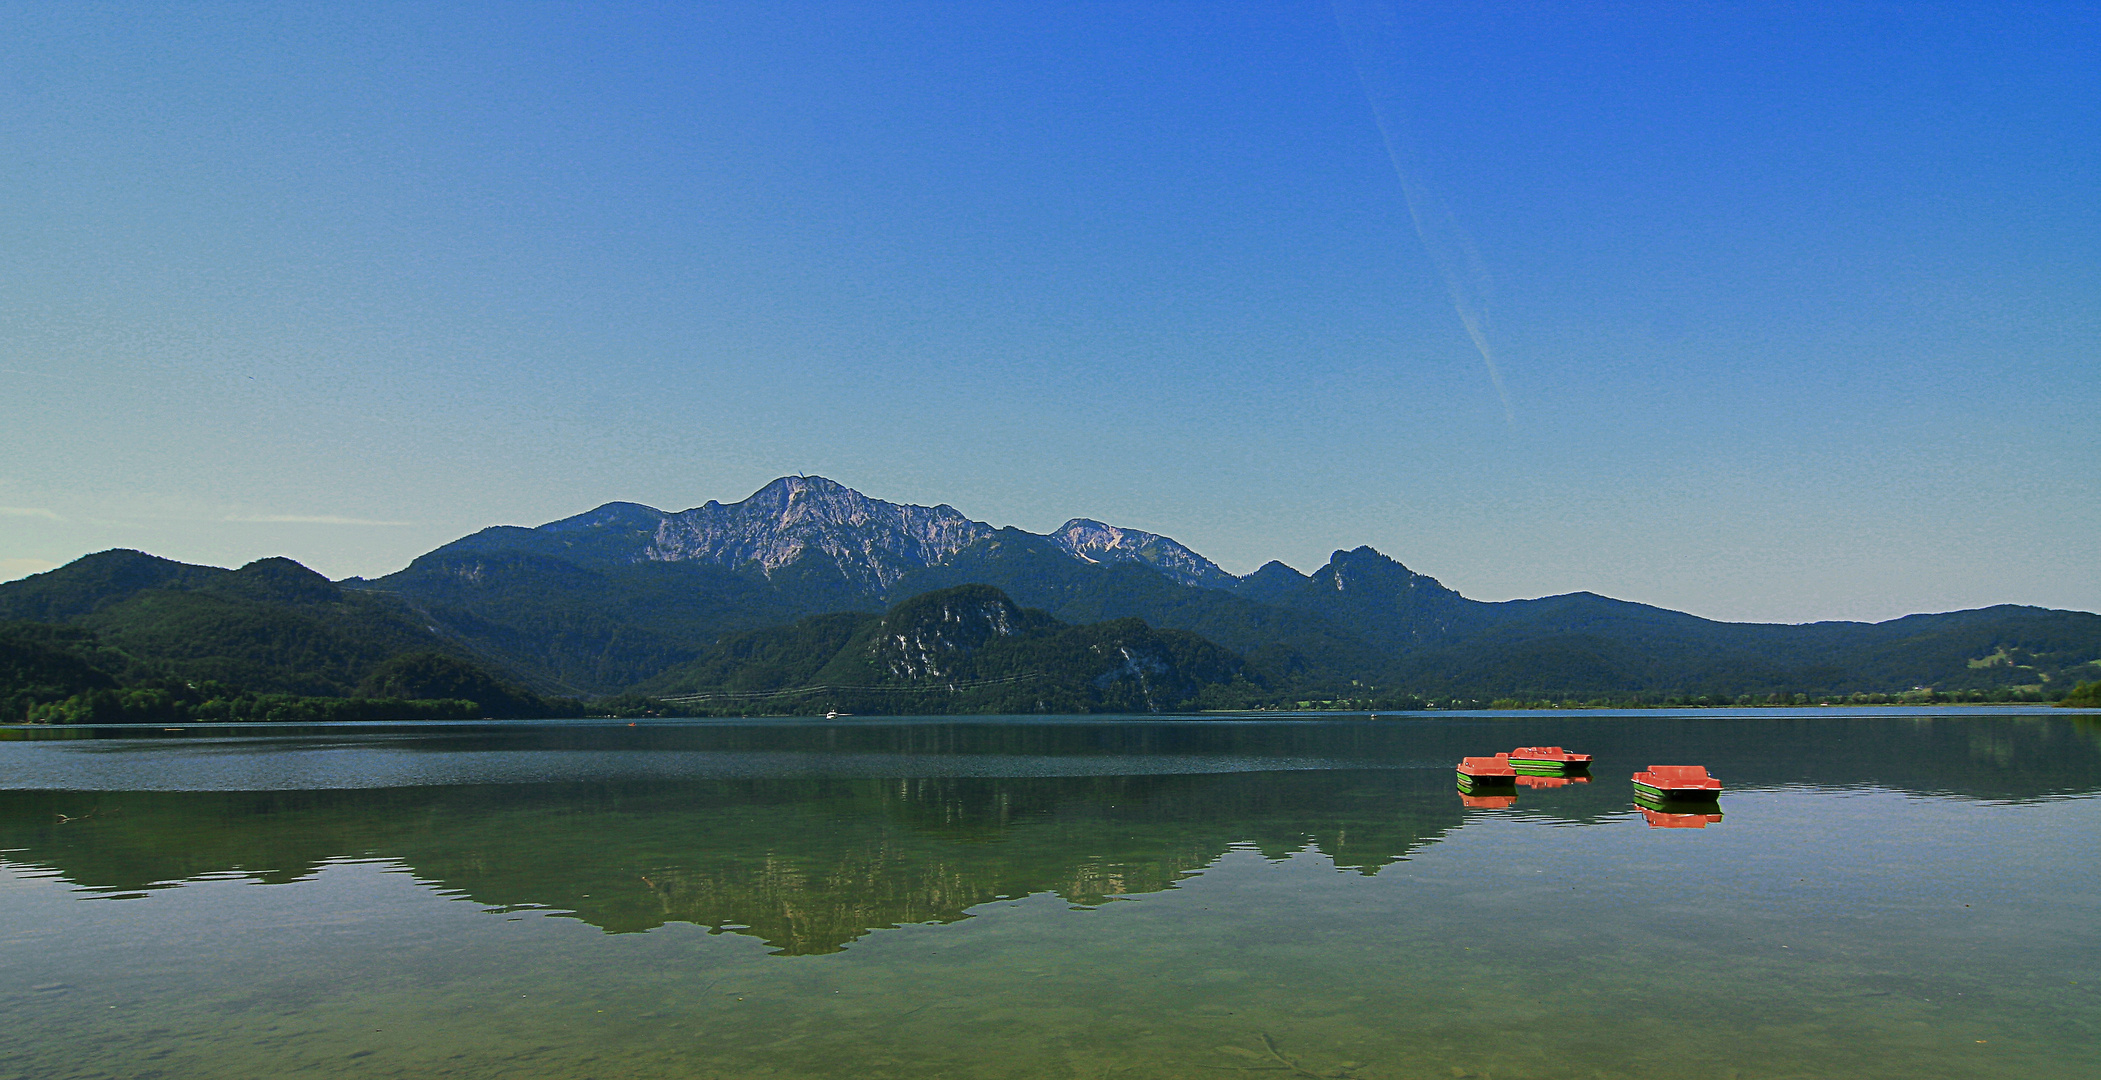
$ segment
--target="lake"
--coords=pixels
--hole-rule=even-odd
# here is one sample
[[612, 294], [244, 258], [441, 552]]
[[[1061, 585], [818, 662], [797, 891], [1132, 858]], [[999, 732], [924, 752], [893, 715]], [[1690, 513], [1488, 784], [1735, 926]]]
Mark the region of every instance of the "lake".
[[[1168, 721], [1138, 718], [549, 723], [0, 731], [0, 1077], [456, 1076], [461, 1077], [1234, 1077], [1430, 1078], [2095, 1077], [2101, 1052], [2101, 717], [1978, 709], [1446, 714]], [[1509, 805], [1467, 805], [1452, 784], [1456, 759], [1535, 743], [1595, 753], [1591, 783], [1522, 788]], [[1650, 764], [1704, 764], [1727, 784], [1719, 816], [1657, 817], [1632, 804], [1629, 774]]]

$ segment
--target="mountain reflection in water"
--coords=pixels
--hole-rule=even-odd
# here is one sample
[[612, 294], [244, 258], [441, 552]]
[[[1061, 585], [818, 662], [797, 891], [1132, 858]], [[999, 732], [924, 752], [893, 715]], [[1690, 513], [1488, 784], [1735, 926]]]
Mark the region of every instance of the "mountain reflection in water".
[[49, 867], [81, 886], [119, 896], [234, 871], [267, 882], [295, 881], [344, 856], [396, 859], [424, 882], [490, 907], [560, 909], [613, 933], [646, 930], [674, 921], [738, 929], [788, 954], [832, 953], [873, 928], [965, 918], [969, 908], [992, 900], [1048, 892], [1080, 906], [1167, 888], [1240, 845], [1280, 858], [1312, 844], [1342, 866], [1370, 873], [1460, 822], [1447, 792], [1398, 788], [1395, 772], [1295, 772], [1158, 777], [834, 779], [485, 785], [332, 792], [6, 793], [0, 796], [0, 843], [11, 862]]
[[[264, 882], [296, 881], [341, 858], [390, 859], [439, 890], [493, 908], [559, 911], [616, 934], [683, 922], [757, 937], [782, 954], [834, 953], [876, 928], [956, 921], [991, 900], [1049, 893], [1083, 906], [1170, 888], [1239, 847], [1276, 859], [1315, 848], [1341, 870], [1369, 875], [1442, 838], [1475, 812], [1451, 791], [1450, 761], [1527, 742], [1557, 742], [1597, 754], [1592, 784], [1534, 786], [1486, 811], [1570, 826], [1640, 820], [1624, 776], [1657, 760], [1706, 762], [1737, 792], [1785, 786], [1887, 788], [1921, 794], [2008, 802], [2093, 793], [2101, 783], [2101, 725], [2086, 717], [1854, 717], [1825, 715], [1807, 719], [1620, 717], [1299, 723], [859, 723], [397, 729], [370, 735], [332, 731], [15, 741], [0, 746], [9, 779], [74, 775], [73, 790], [0, 790], [0, 858], [118, 899], [230, 873]], [[253, 776], [256, 759], [269, 758], [280, 790], [138, 790], [179, 786], [182, 776]], [[460, 782], [305, 789], [281, 778], [323, 773], [381, 783], [397, 775], [450, 777]]]

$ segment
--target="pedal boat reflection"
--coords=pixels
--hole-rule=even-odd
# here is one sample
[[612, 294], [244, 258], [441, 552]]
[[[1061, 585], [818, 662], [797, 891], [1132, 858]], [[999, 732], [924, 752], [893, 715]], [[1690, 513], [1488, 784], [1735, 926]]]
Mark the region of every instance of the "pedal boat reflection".
[[1718, 803], [1683, 800], [1667, 801], [1638, 796], [1633, 800], [1650, 828], [1701, 828], [1722, 822], [1723, 814]]

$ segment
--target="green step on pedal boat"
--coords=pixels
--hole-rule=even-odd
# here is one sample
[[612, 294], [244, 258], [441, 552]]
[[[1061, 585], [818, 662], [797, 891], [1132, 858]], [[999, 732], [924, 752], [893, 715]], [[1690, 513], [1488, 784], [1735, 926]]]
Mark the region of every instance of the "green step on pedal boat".
[[1572, 753], [1558, 746], [1543, 747], [1520, 747], [1509, 752], [1507, 756], [1511, 767], [1518, 773], [1539, 776], [1558, 776], [1587, 771], [1592, 763], [1592, 755]]

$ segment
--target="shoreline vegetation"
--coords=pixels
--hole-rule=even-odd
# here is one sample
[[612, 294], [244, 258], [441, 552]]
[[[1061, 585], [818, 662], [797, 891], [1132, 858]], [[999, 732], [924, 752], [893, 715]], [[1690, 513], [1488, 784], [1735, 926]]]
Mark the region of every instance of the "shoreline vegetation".
[[[1916, 691], [1895, 694], [1807, 695], [1712, 695], [1647, 698], [1564, 700], [1498, 698], [1493, 700], [1393, 698], [1269, 702], [1164, 714], [1187, 716], [1225, 716], [1264, 712], [1321, 712], [1341, 714], [1414, 713], [1444, 711], [1591, 711], [1960, 705], [1995, 706], [2029, 704], [2053, 707], [2101, 708], [2101, 681], [2079, 688], [2092, 691], [2080, 697], [2077, 691], [2058, 700], [2036, 692]], [[704, 708], [631, 695], [593, 703], [583, 718], [624, 719], [733, 718], [755, 719], [824, 716], [829, 709], [770, 710], [755, 706]], [[926, 712], [837, 713], [843, 716], [946, 715], [987, 715], [976, 711], [935, 710]]]
[[[575, 718], [588, 719], [772, 718], [824, 716], [999, 715], [998, 710], [946, 710], [918, 700], [914, 709], [850, 712], [831, 706], [784, 710], [760, 702], [684, 703], [631, 694], [597, 701], [534, 698], [511, 689], [500, 703], [464, 697], [371, 696], [340, 698], [252, 692], [221, 684], [162, 681], [154, 685], [94, 688], [43, 702], [12, 702], [4, 724], [82, 726], [151, 724], [392, 722]], [[1162, 715], [1204, 717], [1262, 712], [1407, 713], [1442, 711], [1592, 711], [1960, 705], [2034, 705], [2101, 709], [2101, 681], [2085, 683], [2054, 699], [2033, 691], [1938, 691], [1925, 689], [1895, 694], [1807, 695], [1686, 695], [1656, 698], [1438, 700], [1404, 697], [1249, 702], [1235, 707], [1165, 710]], [[432, 667], [432, 658], [422, 657], [417, 663]], [[440, 657], [437, 668], [454, 668]]]
[[[492, 715], [482, 702], [464, 698], [324, 697], [258, 693], [210, 683], [95, 689], [30, 706], [0, 722], [8, 725], [92, 726], [141, 724], [400, 722], [525, 719], [613, 719], [790, 718], [824, 716], [833, 709], [780, 711], [747, 702], [733, 708], [707, 708], [632, 695], [591, 702], [539, 699], [533, 708], [511, 708]], [[1656, 699], [1528, 700], [1507, 698], [1491, 700], [1393, 698], [1254, 703], [1234, 708], [1165, 711], [1164, 716], [1205, 717], [1265, 712], [1410, 713], [1445, 711], [1564, 712], [1710, 709], [1975, 705], [1984, 706], [2029, 704], [2073, 708], [2101, 708], [2101, 680], [2080, 685], [2054, 701], [2034, 692], [1916, 691], [1896, 694], [1685, 696]], [[837, 714], [868, 718], [905, 715], [1004, 715], [990, 710], [918, 710]]]

